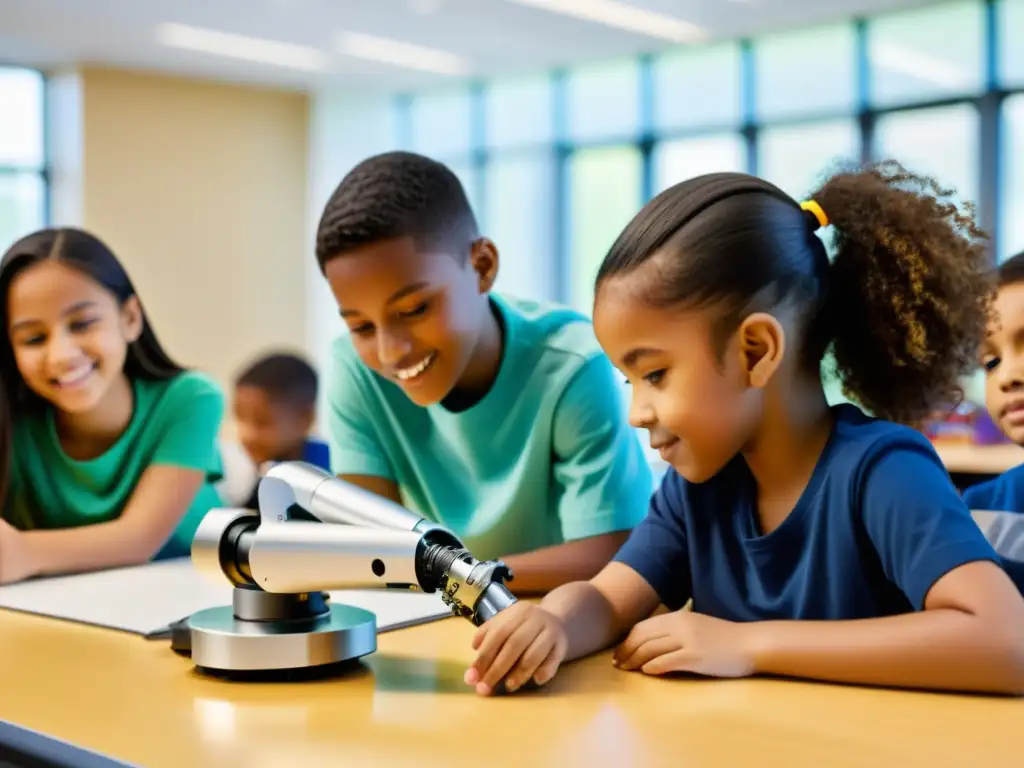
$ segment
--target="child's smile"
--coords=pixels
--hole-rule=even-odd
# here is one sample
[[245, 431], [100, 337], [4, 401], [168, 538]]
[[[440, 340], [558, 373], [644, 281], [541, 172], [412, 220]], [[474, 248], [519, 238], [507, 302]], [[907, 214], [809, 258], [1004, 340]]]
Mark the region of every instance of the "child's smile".
[[599, 291], [594, 310], [594, 328], [599, 341], [614, 365], [627, 376], [632, 392], [629, 420], [632, 427], [649, 430], [651, 448], [659, 451], [660, 457], [691, 482], [703, 482], [714, 475], [739, 452], [747, 439], [743, 373], [740, 365], [741, 355], [727, 351], [721, 360], [714, 349], [710, 315], [703, 311], [683, 312], [653, 308], [634, 287], [644, 282], [643, 269], [607, 280]]
[[367, 367], [399, 386], [411, 400], [422, 406], [439, 403], [456, 388], [487, 387], [493, 380], [500, 349], [481, 350], [481, 339], [493, 324], [485, 290], [481, 291], [481, 279], [468, 255], [423, 252], [411, 238], [396, 238], [368, 244], [329, 261], [324, 270], [360, 358]]

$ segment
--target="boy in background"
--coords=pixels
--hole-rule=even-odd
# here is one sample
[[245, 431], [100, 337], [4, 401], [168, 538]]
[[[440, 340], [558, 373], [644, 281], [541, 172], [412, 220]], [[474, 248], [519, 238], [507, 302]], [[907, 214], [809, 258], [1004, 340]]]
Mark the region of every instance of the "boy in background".
[[499, 267], [495, 243], [481, 236], [461, 183], [449, 168], [420, 155], [395, 151], [359, 163], [341, 182], [325, 207], [317, 232], [317, 257], [350, 332], [335, 343], [329, 418], [333, 467], [341, 478], [404, 505], [455, 532], [478, 559], [504, 558], [516, 577], [509, 587], [518, 594], [545, 592], [565, 582], [590, 578], [609, 562], [630, 531], [644, 517], [654, 483], [637, 439], [626, 423], [613, 369], [597, 344], [589, 319], [568, 309], [492, 294]]
[[[991, 309], [991, 316], [982, 349], [981, 363], [986, 371], [986, 407], [992, 419], [1009, 439], [1019, 445], [1024, 445], [1024, 253], [1020, 253], [1000, 265], [996, 274], [997, 291]], [[963, 495], [966, 503], [972, 510], [1024, 513], [1024, 464], [1010, 470], [994, 479], [968, 488]], [[1000, 555], [1015, 561], [1024, 561], [1024, 515], [997, 515], [987, 528], [986, 535]]]
[[[317, 416], [318, 377], [314, 368], [302, 358], [288, 353], [267, 354], [249, 366], [236, 378], [233, 405], [239, 440], [260, 476], [273, 464], [284, 461], [304, 461], [330, 471], [330, 453], [327, 444], [310, 436]], [[244, 507], [256, 509], [256, 487]]]

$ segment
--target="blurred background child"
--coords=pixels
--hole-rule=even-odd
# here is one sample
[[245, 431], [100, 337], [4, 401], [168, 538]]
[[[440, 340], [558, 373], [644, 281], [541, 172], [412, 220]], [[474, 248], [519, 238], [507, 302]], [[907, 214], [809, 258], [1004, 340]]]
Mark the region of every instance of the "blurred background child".
[[[1024, 253], [1020, 253], [1003, 263], [996, 272], [996, 291], [982, 349], [981, 362], [985, 372], [986, 388], [985, 395], [987, 412], [1005, 436], [1018, 445], [1024, 445]], [[972, 510], [1011, 513], [993, 515], [984, 528], [987, 536], [1000, 555], [1015, 561], [1024, 561], [1024, 517], [1015, 513], [1024, 513], [1024, 466], [1018, 466], [989, 481], [968, 488], [964, 494], [965, 501]]]
[[[239, 442], [256, 469], [256, 480], [274, 463], [285, 461], [305, 461], [330, 471], [329, 445], [311, 435], [316, 419], [316, 405], [318, 393], [318, 375], [312, 365], [300, 356], [284, 352], [267, 353], [247, 366], [235, 380], [233, 407]], [[256, 510], [256, 488], [254, 484], [243, 505]]]

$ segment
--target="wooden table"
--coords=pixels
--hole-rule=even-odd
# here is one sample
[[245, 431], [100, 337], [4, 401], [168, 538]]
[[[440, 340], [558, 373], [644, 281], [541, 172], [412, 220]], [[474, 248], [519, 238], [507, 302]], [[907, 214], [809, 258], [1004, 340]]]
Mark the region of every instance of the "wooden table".
[[1024, 449], [1014, 444], [980, 445], [935, 443], [935, 449], [949, 472], [962, 474], [997, 475], [1024, 463]]
[[145, 768], [376, 766], [529, 766], [766, 766], [842, 768], [846, 766], [1020, 766], [1024, 700], [906, 692], [757, 679], [737, 681], [660, 680], [614, 670], [606, 653], [566, 667], [541, 693], [479, 699], [462, 682], [473, 626], [457, 618], [381, 635], [378, 649], [361, 670], [341, 679], [300, 683], [229, 683], [199, 676], [187, 660], [172, 654], [167, 645], [108, 630], [0, 611], [0, 718]]

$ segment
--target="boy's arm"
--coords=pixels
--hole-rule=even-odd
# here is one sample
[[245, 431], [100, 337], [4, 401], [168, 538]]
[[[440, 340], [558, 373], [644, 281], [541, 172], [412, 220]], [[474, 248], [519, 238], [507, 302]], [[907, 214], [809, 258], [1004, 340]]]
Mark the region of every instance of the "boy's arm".
[[888, 578], [905, 593], [916, 613], [854, 621], [776, 621], [752, 626], [755, 668], [763, 673], [866, 684], [919, 688], [1024, 693], [1024, 600], [1007, 575], [997, 566], [998, 558], [958, 498], [941, 465], [923, 449], [893, 451], [879, 460], [866, 477], [861, 505], [865, 528]]
[[[590, 578], [593, 574], [595, 562], [608, 563], [628, 537], [627, 532], [602, 535], [545, 548], [522, 554], [507, 556], [502, 558], [514, 573], [514, 579], [506, 585], [517, 597], [545, 594], [558, 586]], [[400, 489], [394, 481], [380, 477], [364, 475], [339, 475], [340, 479], [402, 505]]]
[[[517, 597], [545, 594], [558, 586], [585, 580], [592, 576], [595, 561], [608, 563], [628, 537], [627, 532], [604, 535], [545, 548], [531, 552], [502, 558], [514, 573], [514, 579], [506, 585]], [[392, 481], [385, 478], [365, 475], [339, 475], [340, 479], [400, 504], [402, 503], [399, 487]]]
[[517, 596], [544, 595], [559, 586], [590, 579], [597, 571], [611, 560], [628, 538], [628, 530], [589, 537], [502, 558], [514, 573], [514, 578], [507, 586]]
[[337, 478], [401, 505], [402, 503], [399, 486], [394, 481], [383, 477], [368, 475], [352, 475], [340, 474]]
[[552, 433], [553, 469], [555, 483], [558, 489], [557, 510], [565, 543], [522, 554], [509, 554], [505, 559], [516, 576], [509, 586], [520, 595], [544, 593], [563, 584], [592, 578], [608, 563], [636, 525], [643, 519], [653, 490], [652, 476], [636, 436], [626, 423], [617, 385], [610, 364], [603, 355], [596, 355], [583, 365], [563, 391], [555, 410]]

